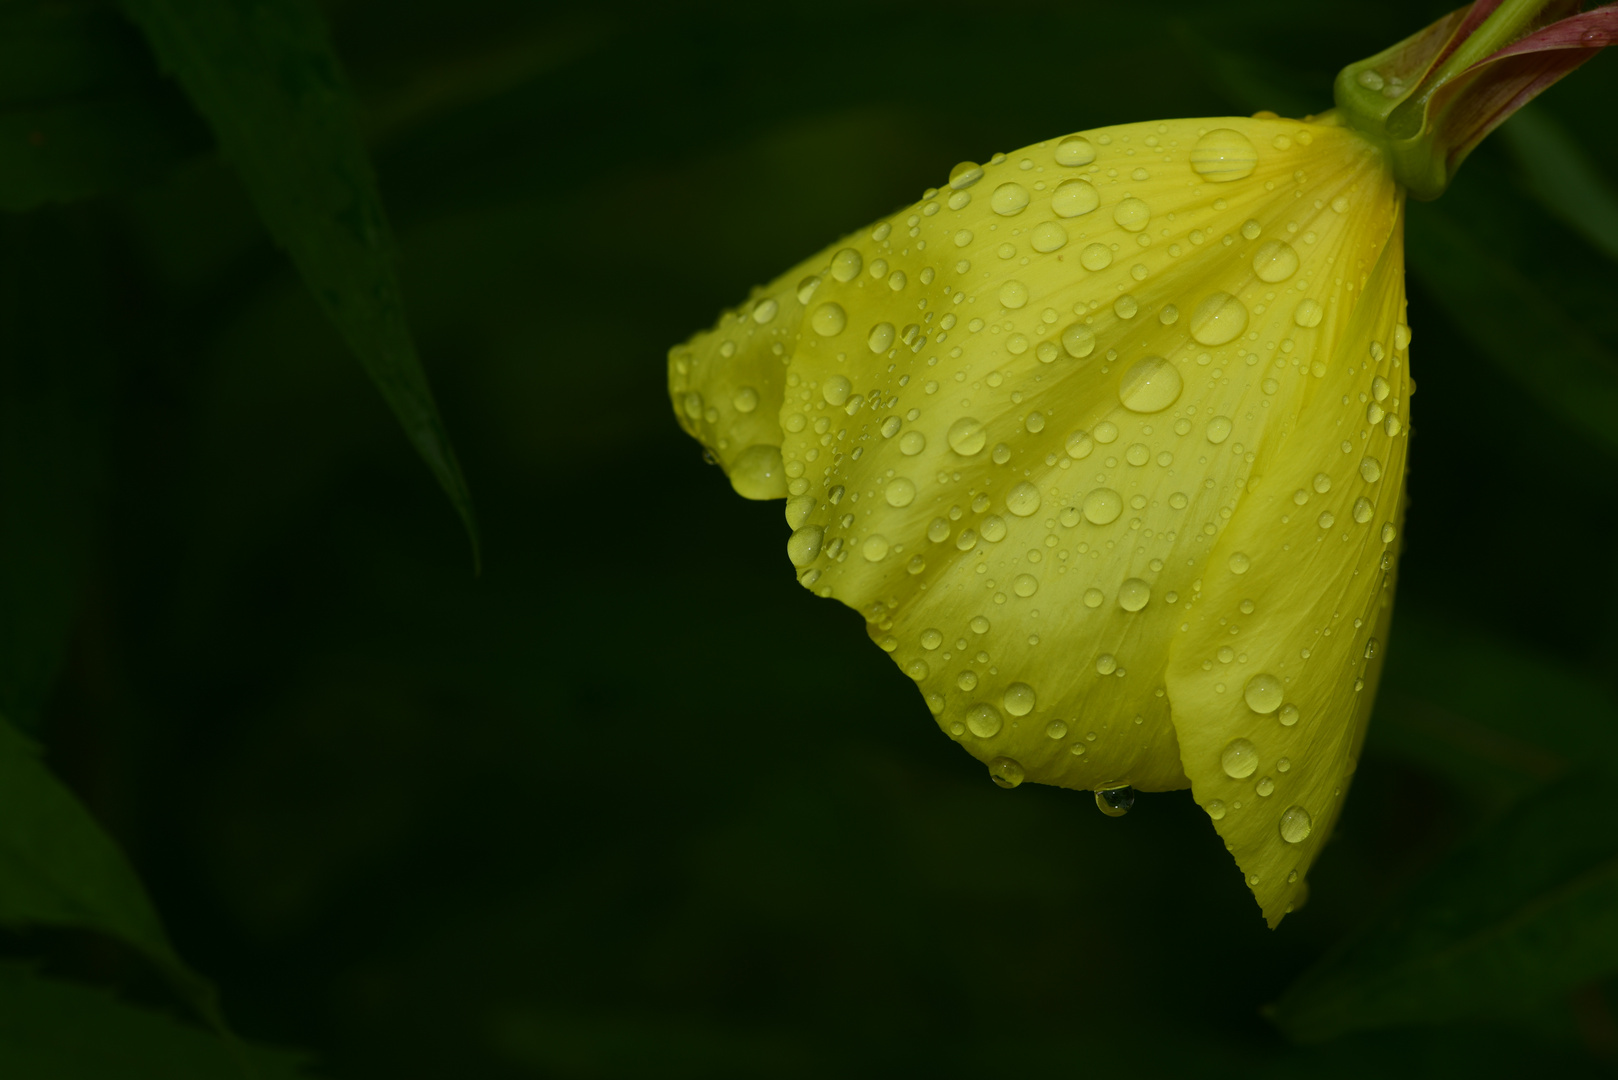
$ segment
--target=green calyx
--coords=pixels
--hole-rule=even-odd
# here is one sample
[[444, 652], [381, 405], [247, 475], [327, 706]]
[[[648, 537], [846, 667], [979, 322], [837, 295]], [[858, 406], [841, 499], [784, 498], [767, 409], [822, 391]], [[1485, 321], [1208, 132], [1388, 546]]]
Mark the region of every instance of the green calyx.
[[1460, 163], [1482, 137], [1447, 131], [1443, 115], [1456, 104], [1455, 88], [1440, 93], [1460, 75], [1538, 26], [1554, 0], [1503, 0], [1485, 18], [1477, 19], [1473, 7], [1460, 9], [1385, 51], [1342, 68], [1334, 83], [1334, 101], [1343, 121], [1381, 145], [1387, 154], [1395, 177], [1415, 200], [1432, 200], [1443, 193]]

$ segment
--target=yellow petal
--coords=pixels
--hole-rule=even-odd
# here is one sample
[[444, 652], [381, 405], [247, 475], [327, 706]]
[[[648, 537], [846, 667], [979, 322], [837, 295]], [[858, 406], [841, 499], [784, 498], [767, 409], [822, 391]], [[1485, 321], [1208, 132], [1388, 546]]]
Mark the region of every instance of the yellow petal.
[[[1369, 216], [1344, 245], [1333, 270], [1342, 286], [1335, 299], [1345, 328], [1302, 396], [1286, 405], [1273, 442], [1260, 445], [1249, 490], [1218, 542], [1182, 634], [1175, 640], [1167, 681], [1185, 767], [1198, 802], [1210, 813], [1272, 926], [1301, 899], [1309, 867], [1337, 818], [1353, 772], [1375, 692], [1391, 608], [1407, 447], [1408, 330], [1404, 323], [1402, 228], [1395, 212]], [[1235, 662], [1221, 663], [1224, 649], [1234, 649]]]
[[767, 285], [754, 289], [746, 304], [722, 313], [715, 327], [670, 350], [668, 357], [668, 384], [676, 415], [686, 431], [701, 442], [725, 470], [737, 492], [749, 499], [779, 499], [787, 493], [779, 449], [782, 437], [778, 419], [787, 365], [805, 309], [803, 300], [813, 294], [834, 253], [844, 245], [837, 244], [801, 263]]
[[1376, 219], [1385, 240], [1396, 193], [1375, 150], [1355, 134], [1330, 124], [1234, 118], [1127, 125], [1051, 141], [956, 172], [952, 183], [856, 238], [862, 274], [819, 289], [790, 365], [781, 416], [792, 556], [804, 584], [863, 612], [876, 639], [921, 687], [941, 727], [989, 766], [996, 779], [1098, 789], [1125, 783], [1148, 791], [1184, 787], [1176, 705], [1164, 679], [1170, 652], [1214, 547], [1236, 517], [1257, 454], [1275, 445], [1314, 387], [1317, 348], [1339, 334], [1358, 297], [1340, 260], [1360, 257], [1350, 204]]

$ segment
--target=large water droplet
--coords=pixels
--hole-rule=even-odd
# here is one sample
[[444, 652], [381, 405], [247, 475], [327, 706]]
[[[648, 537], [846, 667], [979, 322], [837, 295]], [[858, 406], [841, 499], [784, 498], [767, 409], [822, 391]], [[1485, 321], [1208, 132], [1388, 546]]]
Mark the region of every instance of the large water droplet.
[[1111, 489], [1101, 488], [1093, 491], [1085, 497], [1082, 507], [1085, 518], [1093, 524], [1102, 525], [1110, 524], [1120, 516], [1123, 502], [1119, 493]]
[[1230, 418], [1223, 416], [1215, 416], [1208, 422], [1206, 433], [1207, 440], [1213, 444], [1221, 444], [1226, 441], [1233, 429], [1233, 423]]
[[1087, 181], [1080, 179], [1073, 179], [1061, 183], [1052, 195], [1051, 206], [1053, 212], [1061, 218], [1071, 218], [1084, 215], [1096, 209], [1100, 202], [1100, 195], [1096, 188]]
[[730, 468], [729, 478], [734, 490], [746, 499], [766, 500], [786, 497], [787, 491], [783, 460], [779, 446], [761, 445], [750, 446], [737, 456]]
[[1121, 817], [1128, 813], [1135, 801], [1135, 791], [1131, 786], [1123, 785], [1118, 787], [1096, 790], [1095, 795], [1096, 806], [1104, 815], [1111, 817]]
[[890, 544], [886, 537], [881, 534], [871, 534], [863, 543], [861, 549], [864, 558], [871, 562], [879, 562], [887, 556], [890, 550]]
[[1014, 789], [1022, 783], [1025, 777], [1025, 771], [1022, 765], [1012, 758], [1001, 756], [993, 759], [989, 762], [988, 767], [992, 781], [998, 786], [1005, 789]]
[[853, 248], [843, 248], [834, 254], [831, 265], [831, 273], [834, 279], [840, 282], [849, 282], [858, 276], [863, 266], [863, 259], [859, 251]]
[[1231, 129], [1224, 128], [1211, 131], [1201, 137], [1193, 147], [1190, 156], [1191, 168], [1199, 175], [1212, 182], [1227, 182], [1241, 179], [1253, 174], [1257, 161], [1256, 149], [1246, 135]]
[[799, 529], [792, 533], [788, 541], [787, 550], [790, 561], [797, 567], [804, 567], [813, 562], [819, 555], [825, 531], [821, 526], [810, 525]]
[[1296, 844], [1307, 838], [1312, 830], [1312, 820], [1310, 815], [1303, 807], [1295, 805], [1290, 807], [1282, 814], [1279, 827], [1280, 835], [1285, 842]]
[[1000, 732], [1003, 722], [1000, 713], [992, 706], [980, 703], [974, 706], [967, 714], [967, 725], [973, 734], [981, 738], [991, 738]]
[[1175, 365], [1161, 357], [1151, 356], [1138, 361], [1125, 372], [1119, 383], [1119, 398], [1124, 406], [1134, 412], [1155, 413], [1170, 407], [1179, 398], [1184, 382]]
[[1020, 213], [1027, 207], [1030, 197], [1026, 188], [1015, 182], [1008, 182], [997, 186], [991, 196], [990, 204], [995, 213], [1004, 216], [1013, 216]]
[[827, 302], [818, 306], [811, 317], [811, 325], [817, 334], [826, 337], [836, 336], [844, 330], [847, 320], [845, 311], [841, 305], [835, 302]]
[[1080, 166], [1088, 164], [1095, 160], [1096, 152], [1094, 145], [1084, 136], [1075, 135], [1062, 139], [1055, 150], [1055, 158], [1058, 164], [1065, 166]]
[[1132, 578], [1123, 582], [1119, 589], [1118, 600], [1120, 607], [1129, 612], [1139, 611], [1146, 606], [1150, 599], [1151, 591], [1147, 582], [1138, 578]]
[[968, 188], [978, 182], [983, 177], [983, 168], [976, 163], [969, 161], [963, 161], [954, 166], [949, 175], [949, 186], [953, 189], [958, 191]]
[[1244, 697], [1249, 707], [1254, 711], [1261, 714], [1268, 714], [1274, 712], [1281, 706], [1283, 698], [1283, 685], [1280, 679], [1272, 674], [1262, 673], [1252, 677], [1247, 683], [1244, 692]]
[[1064, 350], [1073, 358], [1083, 358], [1089, 356], [1095, 347], [1095, 335], [1091, 329], [1081, 324], [1074, 324], [1063, 331], [1061, 339]]
[[1092, 243], [1084, 248], [1080, 255], [1080, 262], [1083, 267], [1092, 271], [1098, 271], [1104, 269], [1110, 265], [1113, 259], [1112, 249], [1103, 243]]
[[890, 322], [882, 322], [872, 327], [868, 336], [868, 346], [871, 352], [878, 354], [884, 353], [893, 346], [896, 335], [895, 325]]
[[1238, 299], [1228, 293], [1216, 292], [1204, 299], [1195, 310], [1190, 321], [1190, 328], [1193, 338], [1201, 344], [1212, 346], [1224, 344], [1234, 339], [1246, 329], [1248, 318], [1247, 309]]
[[1047, 221], [1035, 227], [1030, 234], [1030, 245], [1036, 252], [1047, 253], [1058, 250], [1067, 244], [1069, 238], [1066, 229], [1056, 221]]
[[1150, 219], [1150, 209], [1144, 201], [1131, 197], [1123, 200], [1116, 206], [1113, 214], [1115, 223], [1128, 232], [1140, 232], [1146, 228]]
[[1020, 517], [1027, 517], [1037, 512], [1041, 504], [1041, 499], [1037, 488], [1027, 481], [1019, 483], [1010, 489], [1006, 496], [1006, 507], [1013, 514]]
[[1007, 688], [1003, 697], [1003, 704], [1006, 712], [1014, 716], [1023, 717], [1034, 709], [1037, 699], [1036, 691], [1029, 685], [1021, 682], [1013, 682]]
[[1290, 244], [1280, 240], [1270, 240], [1259, 247], [1252, 260], [1252, 265], [1257, 278], [1268, 283], [1277, 283], [1292, 277], [1298, 270], [1300, 262], [1297, 252]]
[[961, 417], [952, 423], [946, 434], [947, 443], [954, 452], [965, 457], [973, 456], [982, 451], [986, 443], [987, 434], [983, 424], [973, 417]]
[[839, 375], [831, 375], [822, 385], [822, 394], [827, 403], [835, 407], [845, 405], [852, 392], [852, 384], [846, 377]]
[[1258, 752], [1253, 743], [1244, 738], [1238, 738], [1231, 741], [1221, 753], [1221, 766], [1226, 775], [1234, 779], [1243, 779], [1255, 772], [1258, 766]]
[[1294, 323], [1301, 328], [1312, 328], [1318, 326], [1322, 320], [1324, 312], [1323, 306], [1317, 301], [1312, 299], [1305, 299], [1300, 302], [1294, 312]]
[[885, 491], [885, 497], [888, 504], [893, 507], [898, 508], [906, 507], [913, 502], [916, 492], [915, 484], [909, 479], [902, 477], [896, 477], [888, 482]]

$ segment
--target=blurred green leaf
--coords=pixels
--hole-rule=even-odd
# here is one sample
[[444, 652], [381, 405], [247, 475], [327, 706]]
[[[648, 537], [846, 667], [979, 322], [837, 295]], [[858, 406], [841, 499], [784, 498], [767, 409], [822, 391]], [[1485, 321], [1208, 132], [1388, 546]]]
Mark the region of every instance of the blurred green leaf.
[[205, 1017], [218, 1024], [212, 988], [178, 957], [139, 879], [114, 841], [107, 836], [70, 790], [46, 769], [35, 745], [0, 718], [0, 924], [33, 924], [90, 929], [121, 939], [148, 957]]
[[1499, 137], [1511, 148], [1533, 191], [1545, 209], [1609, 256], [1618, 259], [1618, 194], [1575, 139], [1544, 107], [1530, 107], [1514, 115], [1500, 130]]
[[1480, 352], [1546, 408], [1610, 450], [1618, 450], [1618, 356], [1574, 320], [1555, 294], [1545, 291], [1522, 271], [1492, 232], [1467, 227], [1444, 203], [1413, 206], [1407, 216], [1409, 263], [1423, 285]]
[[1408, 602], [1399, 606], [1367, 747], [1416, 764], [1483, 799], [1502, 804], [1523, 795], [1583, 762], [1610, 761], [1618, 771], [1618, 702], [1610, 689], [1573, 665], [1429, 609]]
[[236, 166], [273, 237], [284, 247], [323, 309], [338, 327], [460, 515], [478, 562], [479, 538], [469, 492], [423, 370], [405, 317], [401, 290], [392, 261], [392, 238], [342, 73], [317, 7], [311, 0], [261, 0], [250, 5], [202, 0], [124, 0], [124, 9], [141, 26], [164, 67], [176, 77], [211, 126], [226, 157]]
[[300, 1067], [301, 1057], [287, 1052], [245, 1047], [179, 1023], [170, 1017], [126, 1004], [105, 993], [71, 983], [49, 979], [17, 964], [0, 963], [0, 1075], [21, 1080], [212, 1080], [234, 1077], [268, 1080], [308, 1076]]
[[1302, 1042], [1322, 1041], [1353, 1031], [1393, 1025], [1440, 1022], [1544, 998], [1618, 970], [1618, 791], [1607, 774], [1582, 773], [1565, 777], [1518, 804], [1505, 818], [1451, 854], [1389, 911], [1377, 916], [1291, 986], [1272, 1008], [1271, 1018], [1289, 1037]]
[[206, 147], [208, 135], [180, 95], [161, 79], [148, 51], [111, 2], [67, 4], [31, 0], [0, 5], [0, 209], [16, 211], [51, 202], [69, 201], [125, 188], [157, 176]]

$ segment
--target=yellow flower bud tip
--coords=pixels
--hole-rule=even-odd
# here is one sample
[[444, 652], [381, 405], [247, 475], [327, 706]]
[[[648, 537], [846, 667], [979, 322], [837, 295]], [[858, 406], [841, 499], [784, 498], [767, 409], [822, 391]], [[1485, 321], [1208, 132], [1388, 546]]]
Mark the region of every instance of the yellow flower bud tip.
[[917, 685], [942, 731], [983, 762], [1002, 788], [1032, 781], [1094, 791], [1103, 813], [1125, 813], [1137, 792], [1189, 788], [1231, 850], [1271, 926], [1300, 901], [1308, 868], [1331, 830], [1353, 771], [1382, 660], [1400, 526], [1410, 390], [1403, 289], [1402, 194], [1378, 145], [1328, 115], [1316, 119], [1224, 118], [1133, 124], [1070, 135], [954, 169], [937, 190], [798, 266], [670, 355], [670, 390], [679, 420], [721, 459], [744, 496], [786, 495], [787, 553], [805, 587], [861, 611], [875, 640]]

